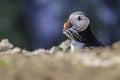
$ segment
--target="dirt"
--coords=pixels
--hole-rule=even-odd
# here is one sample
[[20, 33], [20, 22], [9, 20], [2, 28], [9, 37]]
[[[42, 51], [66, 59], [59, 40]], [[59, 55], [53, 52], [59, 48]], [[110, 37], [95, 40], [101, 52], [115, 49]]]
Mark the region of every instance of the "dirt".
[[108, 46], [104, 48], [96, 48], [91, 50], [87, 49], [86, 49], [82, 51], [77, 51], [71, 52], [70, 49], [70, 41], [68, 40], [65, 41], [58, 46], [55, 46], [50, 49], [46, 50], [44, 49], [40, 49], [33, 51], [29, 51], [22, 49], [21, 49], [18, 47], [14, 47], [7, 39], [3, 39], [0, 43], [0, 80], [120, 80], [120, 41], [119, 41], [115, 43], [111, 46]]

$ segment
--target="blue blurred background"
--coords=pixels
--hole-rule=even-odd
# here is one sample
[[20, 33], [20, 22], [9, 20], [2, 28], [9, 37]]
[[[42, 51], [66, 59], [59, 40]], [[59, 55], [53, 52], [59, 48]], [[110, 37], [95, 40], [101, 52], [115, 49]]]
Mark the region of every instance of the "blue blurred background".
[[67, 39], [65, 35], [63, 35], [62, 31], [64, 22], [65, 22], [71, 13], [75, 11], [81, 11], [85, 12], [90, 19], [91, 20], [92, 28], [97, 38], [107, 45], [111, 45], [112, 43], [117, 41], [120, 40], [120, 0], [0, 0], [0, 40], [4, 38], [8, 38], [10, 41], [10, 42], [16, 46], [30, 50], [34, 50], [39, 48], [43, 48], [47, 49], [53, 46], [59, 45], [61, 42]]

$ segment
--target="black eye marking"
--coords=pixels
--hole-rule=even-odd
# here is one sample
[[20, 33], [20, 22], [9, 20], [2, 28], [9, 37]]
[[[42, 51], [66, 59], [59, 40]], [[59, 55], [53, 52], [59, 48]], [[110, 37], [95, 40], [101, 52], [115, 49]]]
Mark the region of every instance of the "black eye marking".
[[79, 15], [78, 17], [78, 21], [82, 20], [81, 19]]

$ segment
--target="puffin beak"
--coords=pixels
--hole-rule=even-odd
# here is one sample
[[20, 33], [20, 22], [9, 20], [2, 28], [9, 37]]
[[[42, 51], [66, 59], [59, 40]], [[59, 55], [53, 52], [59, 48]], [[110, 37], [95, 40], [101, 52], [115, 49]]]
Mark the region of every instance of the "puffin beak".
[[69, 18], [64, 25], [64, 31], [65, 31], [69, 28], [70, 22]]

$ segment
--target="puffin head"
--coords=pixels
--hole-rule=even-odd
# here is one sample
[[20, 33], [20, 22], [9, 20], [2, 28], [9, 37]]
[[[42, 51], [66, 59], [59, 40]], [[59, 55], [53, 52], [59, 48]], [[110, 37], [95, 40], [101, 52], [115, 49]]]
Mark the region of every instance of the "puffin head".
[[87, 29], [88, 25], [89, 25], [90, 21], [85, 15], [83, 12], [79, 11], [72, 13], [64, 25], [64, 31], [66, 31], [69, 27], [70, 23], [74, 26], [80, 30], [78, 31], [85, 31], [83, 30]]

